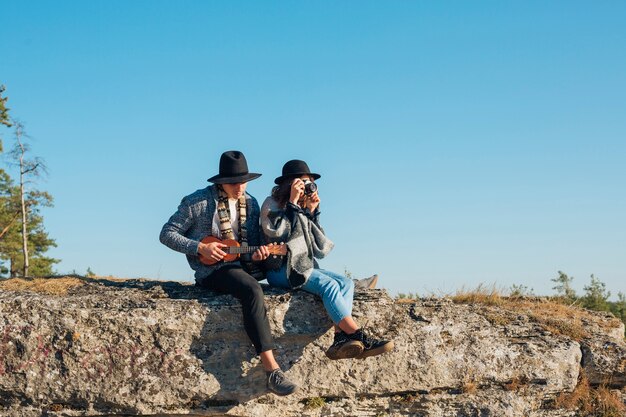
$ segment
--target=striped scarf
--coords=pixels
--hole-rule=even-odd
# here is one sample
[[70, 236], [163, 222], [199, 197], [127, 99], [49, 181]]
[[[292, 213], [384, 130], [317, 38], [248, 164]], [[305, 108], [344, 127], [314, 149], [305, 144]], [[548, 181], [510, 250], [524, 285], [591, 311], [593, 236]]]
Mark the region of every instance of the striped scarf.
[[[228, 196], [221, 186], [218, 185], [218, 199], [217, 210], [219, 221], [220, 238], [223, 240], [228, 239], [234, 240], [234, 234], [231, 225], [229, 204], [228, 200]], [[245, 223], [246, 223], [247, 207], [245, 193], [238, 199], [237, 208], [239, 215], [238, 223], [239, 229], [239, 237], [238, 241], [244, 246], [247, 246], [247, 229]]]

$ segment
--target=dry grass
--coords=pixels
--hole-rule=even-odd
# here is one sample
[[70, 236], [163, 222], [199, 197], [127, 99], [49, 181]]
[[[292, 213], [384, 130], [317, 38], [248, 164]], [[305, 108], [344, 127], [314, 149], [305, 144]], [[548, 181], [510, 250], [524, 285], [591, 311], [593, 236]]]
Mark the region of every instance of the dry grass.
[[400, 304], [412, 304], [417, 302], [417, 300], [412, 298], [398, 298], [394, 300], [395, 303]]
[[[567, 336], [579, 341], [589, 336], [584, 325], [584, 321], [591, 321], [601, 328], [608, 329], [619, 327], [622, 323], [617, 319], [605, 319], [586, 310], [573, 306], [564, 304], [555, 299], [535, 297], [506, 297], [494, 286], [479, 285], [475, 290], [461, 290], [451, 297], [454, 302], [460, 304], [478, 304], [488, 306], [496, 306], [500, 309], [510, 312], [516, 315], [524, 314], [550, 332], [554, 334]], [[486, 312], [486, 318], [494, 324], [507, 324], [508, 318], [504, 316], [500, 317], [495, 316], [493, 312]]]
[[582, 376], [573, 392], [569, 393], [562, 393], [556, 398], [555, 403], [556, 408], [564, 408], [570, 410], [576, 409], [580, 407], [580, 411], [592, 411], [588, 409], [591, 407], [590, 401], [591, 395], [591, 388], [586, 377]]
[[477, 288], [472, 290], [467, 290], [463, 288], [457, 291], [455, 295], [451, 297], [454, 302], [460, 304], [478, 304], [494, 306], [500, 306], [503, 302], [503, 297], [501, 296], [501, 292], [495, 285], [491, 286], [487, 286], [480, 283]]
[[479, 387], [477, 382], [473, 380], [466, 380], [463, 384], [461, 388], [461, 392], [468, 394], [473, 394], [477, 391], [478, 387]]
[[517, 391], [526, 386], [529, 384], [528, 378], [524, 376], [520, 377], [515, 377], [511, 379], [512, 380], [508, 382], [503, 385], [503, 388], [507, 391]]
[[96, 282], [99, 280], [122, 282], [130, 280], [132, 278], [120, 278], [109, 276], [95, 276], [88, 277], [77, 275], [66, 275], [64, 276], [55, 276], [36, 278], [18, 278], [0, 279], [0, 290], [19, 291], [28, 291], [52, 295], [66, 295], [70, 289], [84, 285], [90, 282]]
[[602, 417], [623, 417], [626, 413], [626, 407], [619, 396], [606, 387], [602, 386], [595, 388], [591, 387], [585, 375], [582, 372], [578, 384], [572, 393], [562, 393], [557, 397], [554, 407], [580, 411], [587, 415]]
[[462, 379], [460, 389], [461, 392], [467, 394], [474, 394], [480, 387], [480, 378], [475, 376], [475, 372], [471, 366], [465, 369]]
[[304, 408], [308, 410], [311, 410], [323, 407], [326, 403], [326, 399], [322, 397], [311, 397], [302, 401], [304, 404]]
[[85, 285], [85, 278], [69, 277], [56, 277], [54, 278], [30, 278], [26, 279], [22, 278], [13, 278], [0, 281], [0, 289], [12, 291], [28, 291], [53, 295], [66, 295], [70, 289], [80, 286]]
[[[566, 308], [561, 309], [556, 305], [548, 305], [533, 311], [531, 306], [526, 307], [528, 316], [536, 322], [540, 324], [544, 329], [554, 334], [567, 336], [577, 341], [580, 341], [591, 336], [585, 329], [581, 318], [587, 316], [585, 313], [581, 314], [580, 310], [574, 312]], [[554, 312], [555, 316], [549, 316]]]
[[411, 403], [419, 400], [420, 396], [415, 392], [410, 392], [401, 395], [399, 401], [405, 403]]
[[497, 326], [505, 326], [513, 322], [515, 316], [506, 311], [487, 311], [482, 314], [492, 325]]

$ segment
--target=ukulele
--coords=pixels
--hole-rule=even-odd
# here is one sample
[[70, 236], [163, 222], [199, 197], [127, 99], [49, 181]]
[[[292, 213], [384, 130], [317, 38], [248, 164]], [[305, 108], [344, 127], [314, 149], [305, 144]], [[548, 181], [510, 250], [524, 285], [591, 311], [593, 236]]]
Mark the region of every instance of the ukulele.
[[[227, 239], [222, 240], [213, 236], [208, 236], [201, 240], [201, 242], [206, 244], [214, 242], [220, 242], [228, 246], [220, 249], [227, 254], [222, 260], [218, 261], [199, 254], [199, 259], [203, 264], [212, 265], [222, 261], [229, 262], [235, 261], [242, 254], [254, 253], [260, 246], [243, 246], [243, 248], [237, 240]], [[282, 256], [287, 254], [287, 247], [284, 243], [278, 244], [268, 244], [267, 246], [271, 255], [280, 255]]]

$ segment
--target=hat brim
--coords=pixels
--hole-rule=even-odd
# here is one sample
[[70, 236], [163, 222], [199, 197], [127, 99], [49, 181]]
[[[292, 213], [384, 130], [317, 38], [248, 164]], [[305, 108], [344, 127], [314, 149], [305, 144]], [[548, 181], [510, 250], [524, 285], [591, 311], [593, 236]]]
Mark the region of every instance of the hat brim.
[[249, 173], [244, 175], [236, 176], [226, 176], [216, 175], [208, 179], [207, 181], [217, 184], [226, 184], [241, 183], [248, 182], [257, 178], [263, 174], [255, 173]]
[[299, 177], [303, 175], [308, 175], [312, 177], [315, 180], [320, 179], [321, 175], [314, 173], [304, 172], [300, 172], [302, 173], [294, 173], [287, 175], [285, 175], [278, 177], [274, 180], [275, 184], [280, 184], [283, 180], [293, 178]]

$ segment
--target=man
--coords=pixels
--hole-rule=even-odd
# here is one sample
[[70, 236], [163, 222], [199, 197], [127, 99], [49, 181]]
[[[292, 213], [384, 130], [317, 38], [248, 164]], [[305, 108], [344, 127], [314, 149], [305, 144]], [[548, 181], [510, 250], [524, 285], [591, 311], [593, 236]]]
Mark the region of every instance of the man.
[[218, 292], [231, 295], [239, 299], [242, 305], [244, 326], [247, 334], [260, 357], [267, 376], [267, 388], [278, 395], [289, 395], [297, 390], [297, 386], [289, 380], [281, 370], [273, 355], [274, 342], [271, 334], [265, 306], [263, 292], [256, 278], [249, 273], [255, 262], [261, 262], [269, 256], [268, 246], [261, 246], [251, 255], [241, 255], [241, 261], [224, 262], [223, 258], [227, 255], [225, 251], [226, 245], [218, 241], [206, 243], [201, 242], [206, 236], [236, 240], [243, 246], [260, 246], [259, 221], [259, 206], [257, 200], [245, 191], [248, 182], [259, 177], [262, 174], [250, 173], [245, 156], [240, 151], [226, 151], [221, 156], [219, 166], [219, 174], [208, 179], [213, 185], [197, 191], [183, 198], [177, 210], [163, 227], [160, 236], [160, 241], [173, 250], [186, 254], [190, 266], [195, 272], [196, 285]]

